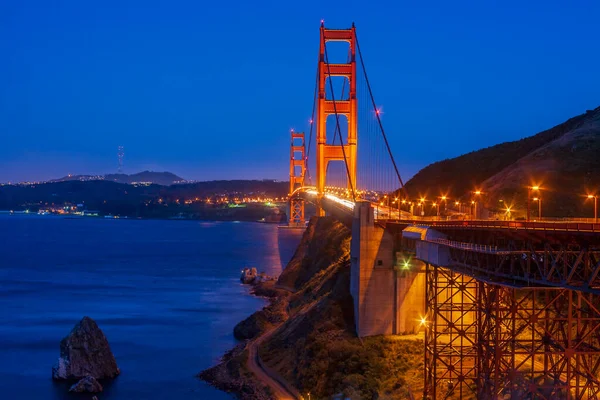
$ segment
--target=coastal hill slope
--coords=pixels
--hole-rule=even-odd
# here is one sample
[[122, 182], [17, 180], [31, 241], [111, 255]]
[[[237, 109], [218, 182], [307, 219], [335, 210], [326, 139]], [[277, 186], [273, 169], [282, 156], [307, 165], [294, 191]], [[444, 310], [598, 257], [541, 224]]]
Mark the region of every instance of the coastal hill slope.
[[431, 199], [445, 192], [452, 198], [470, 199], [471, 193], [476, 187], [486, 193], [482, 200], [488, 208], [495, 209], [501, 199], [504, 204], [513, 204], [513, 209], [523, 210], [526, 202], [527, 186], [538, 185], [544, 189], [541, 195], [547, 215], [562, 216], [589, 214], [589, 206], [585, 205], [582, 194], [600, 189], [600, 164], [597, 159], [600, 149], [600, 107], [572, 118], [561, 124], [532, 136], [516, 141], [503, 143], [453, 158], [434, 163], [424, 168], [405, 184], [410, 197], [427, 196]]

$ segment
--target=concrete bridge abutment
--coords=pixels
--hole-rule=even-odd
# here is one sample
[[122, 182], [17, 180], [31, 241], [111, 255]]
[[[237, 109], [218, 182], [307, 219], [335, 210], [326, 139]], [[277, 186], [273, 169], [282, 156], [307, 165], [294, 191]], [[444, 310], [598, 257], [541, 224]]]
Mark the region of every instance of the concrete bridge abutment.
[[396, 245], [394, 235], [383, 227], [375, 223], [373, 208], [369, 202], [357, 202], [354, 209], [354, 216], [352, 225], [351, 260], [351, 294], [353, 298], [356, 330], [358, 336], [388, 335], [404, 333], [416, 333], [420, 328], [420, 318], [424, 315], [425, 305], [425, 277], [423, 263], [411, 260], [409, 268], [401, 268], [405, 260], [398, 260], [395, 253]]

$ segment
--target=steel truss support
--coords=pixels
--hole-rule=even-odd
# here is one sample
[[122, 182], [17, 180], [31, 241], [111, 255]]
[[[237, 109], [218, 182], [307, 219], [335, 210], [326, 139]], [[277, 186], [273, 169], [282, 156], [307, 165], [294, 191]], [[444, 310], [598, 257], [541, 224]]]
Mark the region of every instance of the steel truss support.
[[452, 268], [471, 275], [510, 282], [524, 286], [551, 286], [593, 293], [600, 294], [600, 249], [573, 244], [553, 246], [546, 244], [543, 249], [534, 249], [531, 244], [527, 244], [527, 248], [484, 252], [461, 248], [449, 248]]
[[474, 278], [456, 273], [451, 270], [427, 265], [426, 270], [426, 304], [427, 320], [425, 348], [425, 396], [432, 399], [443, 398], [467, 398], [476, 396], [478, 326], [477, 328], [478, 296], [478, 283]]
[[425, 397], [433, 399], [456, 398], [502, 399], [600, 399], [600, 296], [573, 290], [553, 288], [516, 288], [487, 283], [437, 267], [427, 266], [426, 295], [428, 322], [425, 346]]

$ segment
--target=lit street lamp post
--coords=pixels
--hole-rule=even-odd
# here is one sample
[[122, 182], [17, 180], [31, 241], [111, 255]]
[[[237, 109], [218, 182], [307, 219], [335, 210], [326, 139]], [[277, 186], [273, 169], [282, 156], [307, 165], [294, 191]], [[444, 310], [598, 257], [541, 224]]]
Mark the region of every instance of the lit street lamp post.
[[593, 198], [594, 200], [594, 222], [596, 223], [598, 222], [597, 205], [597, 195], [591, 195], [591, 194], [587, 196], [589, 199]]
[[543, 199], [535, 197], [537, 198], [533, 198], [534, 201], [538, 201], [538, 217], [541, 221], [542, 217], [541, 211], [542, 205], [542, 200]]
[[527, 204], [527, 221], [530, 221], [530, 207], [531, 195], [532, 191], [539, 191], [539, 186], [535, 185], [537, 186], [532, 186], [528, 187]]
[[[478, 197], [475, 197], [475, 200], [471, 202], [474, 204], [473, 219], [477, 219], [478, 217]], [[479, 190], [477, 190], [474, 192], [475, 196], [479, 196], [483, 193]]]

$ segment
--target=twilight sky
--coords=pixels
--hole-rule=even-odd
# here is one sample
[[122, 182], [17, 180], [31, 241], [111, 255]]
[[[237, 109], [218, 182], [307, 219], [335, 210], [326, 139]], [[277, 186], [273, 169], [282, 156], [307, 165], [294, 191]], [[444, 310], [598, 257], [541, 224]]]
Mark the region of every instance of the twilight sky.
[[501, 142], [533, 134], [600, 105], [600, 3], [596, 0], [506, 0], [499, 2], [475, 1], [260, 1], [66, 1], [26, 0], [1, 2], [0, 11], [0, 182], [54, 178], [71, 173], [106, 173], [116, 171], [118, 145], [125, 146], [125, 173], [144, 169], [172, 171], [187, 179], [288, 178], [289, 128], [305, 129], [311, 112], [320, 19], [330, 28], [347, 28], [354, 20], [376, 100], [384, 108], [383, 122], [402, 174], [406, 179], [431, 162]]

